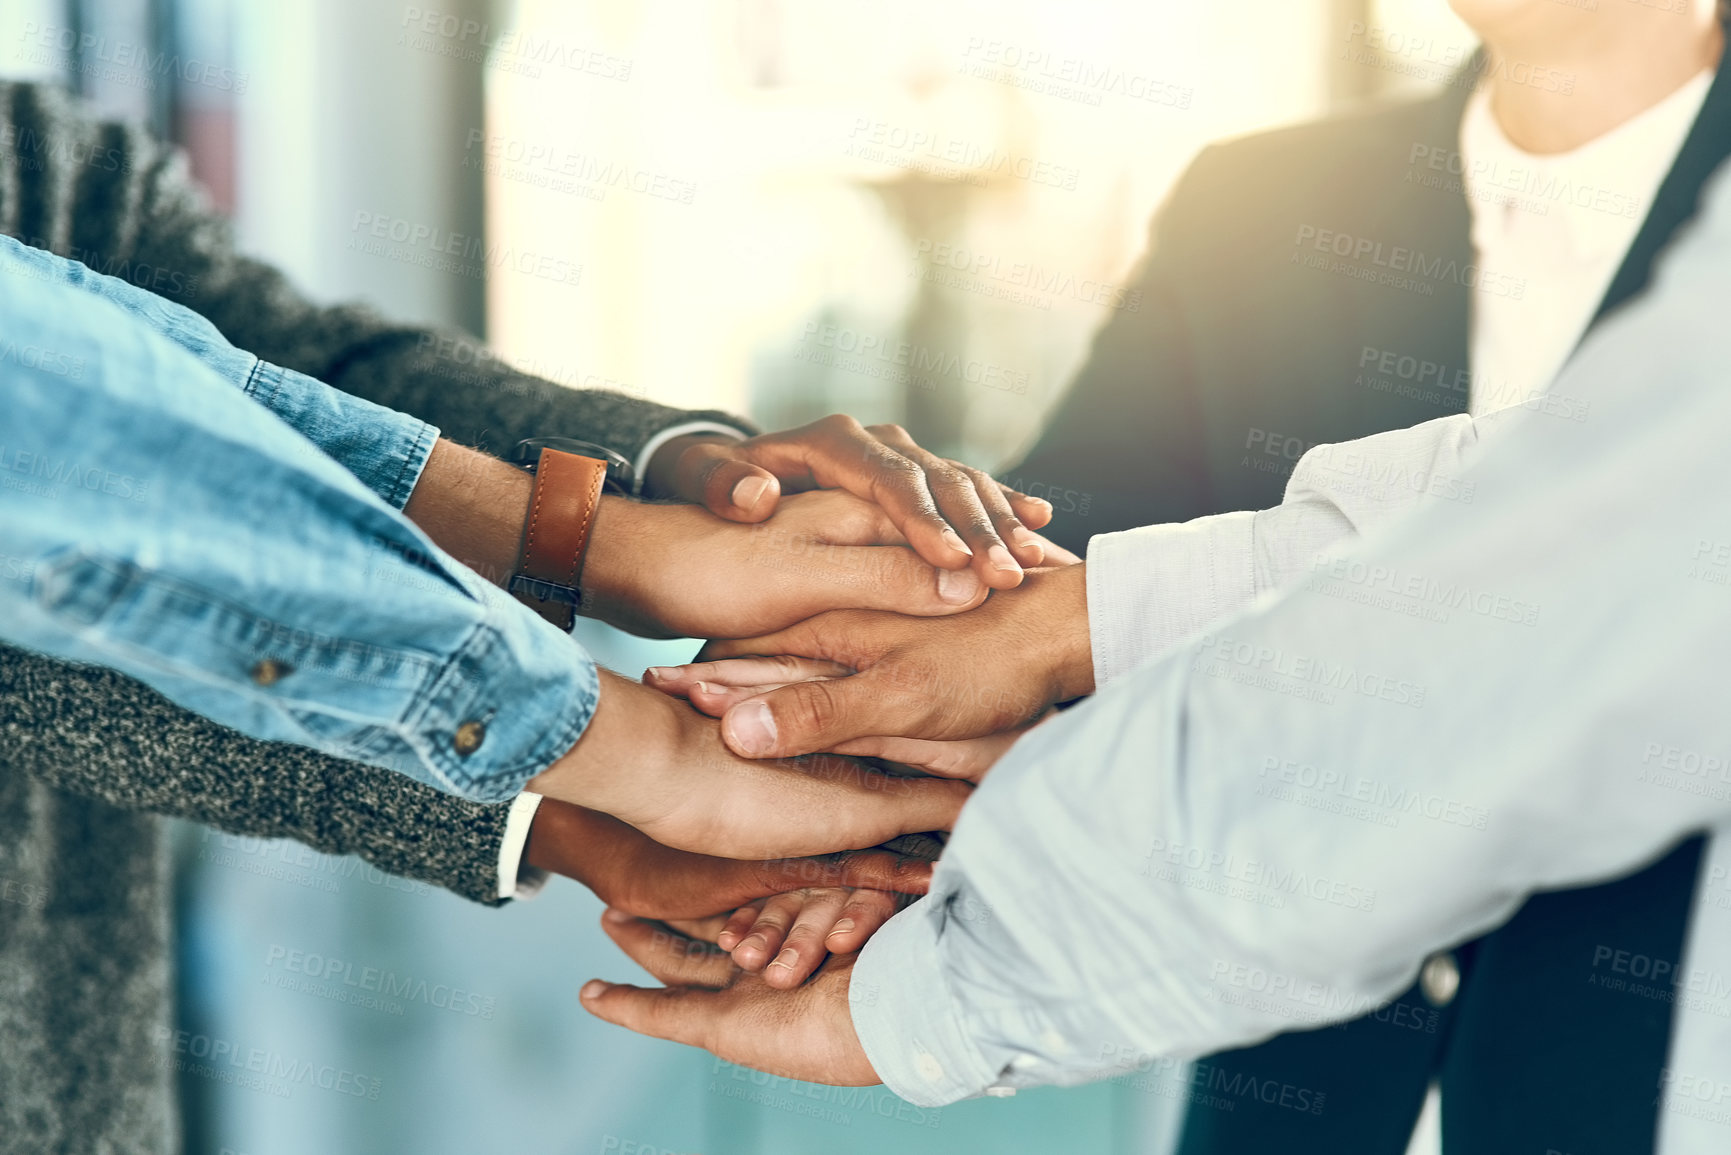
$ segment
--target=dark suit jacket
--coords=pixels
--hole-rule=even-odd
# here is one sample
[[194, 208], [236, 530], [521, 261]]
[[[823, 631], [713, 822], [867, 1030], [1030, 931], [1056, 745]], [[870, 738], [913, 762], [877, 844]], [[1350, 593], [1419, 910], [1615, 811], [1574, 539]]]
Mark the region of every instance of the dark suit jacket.
[[[1278, 503], [1294, 462], [1311, 444], [1344, 441], [1464, 410], [1468, 396], [1468, 322], [1471, 294], [1522, 291], [1502, 270], [1473, 270], [1468, 207], [1457, 175], [1458, 127], [1469, 88], [1465, 78], [1437, 98], [1365, 111], [1211, 147], [1186, 172], [1156, 220], [1138, 281], [1140, 309], [1119, 313], [1098, 335], [1090, 358], [1032, 452], [1006, 479], [1052, 499], [1060, 512], [1048, 534], [1079, 553], [1092, 534]], [[1402, 1153], [1430, 1080], [1444, 1083], [1444, 1131], [1450, 1151], [1627, 1155], [1652, 1148], [1655, 1093], [1669, 1038], [1669, 1004], [1607, 993], [1590, 983], [1595, 948], [1604, 943], [1678, 961], [1699, 853], [1697, 839], [1648, 870], [1612, 885], [1536, 897], [1504, 928], [1455, 952], [1465, 980], [1454, 999], [1433, 1007], [1415, 986], [1389, 1010], [1341, 1028], [1293, 1034], [1207, 1061], [1224, 1072], [1210, 1086], [1277, 1080], [1325, 1097], [1321, 1113], [1300, 1112], [1241, 1096], [1227, 1108], [1191, 1107], [1183, 1153]], [[1657, 253], [1695, 210], [1701, 184], [1731, 149], [1731, 86], [1723, 70], [1600, 308], [1599, 317], [1644, 287]], [[1328, 254], [1314, 247], [1326, 230]]]

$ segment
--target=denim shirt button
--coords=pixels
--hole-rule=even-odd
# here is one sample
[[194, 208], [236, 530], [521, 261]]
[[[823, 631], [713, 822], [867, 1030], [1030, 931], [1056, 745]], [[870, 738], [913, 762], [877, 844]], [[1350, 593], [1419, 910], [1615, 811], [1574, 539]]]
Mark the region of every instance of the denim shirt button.
[[453, 746], [459, 756], [467, 757], [480, 748], [485, 738], [486, 732], [485, 725], [478, 721], [466, 721], [459, 726], [454, 734]]
[[254, 683], [262, 687], [270, 687], [293, 671], [293, 666], [275, 659], [267, 658], [255, 663], [249, 671], [249, 676]]

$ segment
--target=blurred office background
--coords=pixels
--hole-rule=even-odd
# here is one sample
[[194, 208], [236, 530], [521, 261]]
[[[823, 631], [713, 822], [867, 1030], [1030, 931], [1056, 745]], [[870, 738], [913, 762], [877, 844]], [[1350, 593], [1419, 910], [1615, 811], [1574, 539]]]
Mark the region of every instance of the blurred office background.
[[[1471, 39], [1439, 0], [426, 0], [7, 0], [0, 8], [0, 75], [55, 81], [178, 140], [250, 251], [285, 268], [318, 299], [364, 299], [401, 318], [469, 327], [526, 368], [571, 386], [614, 388], [672, 405], [727, 408], [779, 427], [837, 411], [904, 424], [924, 443], [994, 470], [1015, 458], [1084, 357], [1090, 336], [1114, 311], [1139, 305], [1124, 289], [1161, 196], [1202, 145], [1431, 81], [1358, 56], [1368, 26], [1465, 46]], [[188, 1030], [348, 1073], [364, 1094], [308, 1086], [246, 1088], [189, 1078], [182, 1092], [191, 1152], [705, 1152], [711, 1155], [828, 1152], [1147, 1152], [1164, 1150], [1179, 1112], [1181, 1070], [1141, 1072], [1113, 1082], [917, 1112], [882, 1090], [837, 1092], [762, 1077], [589, 1020], [574, 995], [587, 977], [640, 978], [597, 930], [598, 902], [574, 884], [556, 880], [538, 900], [494, 912], [303, 849], [179, 830], [181, 1017]], [[583, 639], [623, 672], [689, 655], [691, 643], [646, 644], [592, 629]], [[344, 986], [302, 978], [390, 970], [411, 994], [369, 1006], [326, 997]]]

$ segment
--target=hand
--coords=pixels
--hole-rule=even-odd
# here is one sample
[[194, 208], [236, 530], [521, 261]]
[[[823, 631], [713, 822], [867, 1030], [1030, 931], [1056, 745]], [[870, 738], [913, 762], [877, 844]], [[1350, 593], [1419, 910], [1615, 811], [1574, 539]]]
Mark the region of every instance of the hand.
[[[920, 739], [958, 739], [982, 737], [1032, 722], [1055, 703], [1093, 692], [1093, 677], [1086, 602], [1085, 565], [1034, 573], [1020, 590], [996, 593], [979, 610], [957, 617], [924, 622], [893, 614], [845, 612], [825, 614], [766, 637], [709, 644], [701, 655], [715, 659], [754, 654], [788, 654], [826, 660], [859, 672], [850, 677], [798, 682], [741, 701], [726, 710], [721, 731], [729, 748], [745, 757], [771, 757], [838, 749], [851, 740], [887, 735]], [[700, 664], [654, 680], [662, 688], [683, 691], [715, 670]]]
[[751, 859], [810, 855], [873, 847], [903, 834], [950, 829], [972, 787], [964, 783], [934, 778], [901, 778], [880, 773], [850, 759], [827, 755], [794, 762], [768, 763], [739, 758], [722, 745], [719, 724], [658, 692], [602, 671], [600, 700], [592, 720], [571, 750], [530, 782], [529, 790], [618, 817], [667, 847], [730, 858]]
[[1012, 588], [1022, 580], [1023, 568], [1046, 564], [1050, 545], [1030, 531], [1047, 525], [1053, 514], [1049, 503], [1002, 486], [983, 471], [937, 456], [919, 447], [899, 425], [862, 426], [850, 416], [834, 415], [802, 427], [739, 441], [708, 434], [674, 439], [659, 449], [645, 471], [645, 496], [674, 497], [704, 505], [717, 516], [739, 522], [761, 522], [775, 511], [780, 494], [816, 488], [840, 488], [880, 506], [924, 560], [947, 570], [972, 566], [981, 581], [993, 588]]
[[597, 512], [580, 579], [585, 604], [582, 612], [643, 636], [737, 637], [778, 629], [824, 611], [840, 608], [890, 609], [915, 616], [950, 615], [977, 607], [989, 592], [971, 572], [934, 569], [909, 550], [886, 513], [846, 493], [824, 492], [788, 498], [772, 521], [751, 527], [723, 521], [694, 506], [648, 504], [604, 497]]
[[[604, 814], [547, 798], [538, 806], [523, 857], [530, 866], [569, 877], [588, 887], [608, 905], [641, 917], [660, 919], [697, 919], [790, 893], [821, 894], [845, 888], [866, 888], [860, 894], [886, 894], [893, 908], [895, 894], [924, 894], [929, 886], [931, 862], [882, 850], [856, 851], [814, 858], [742, 861], [680, 851], [662, 846], [627, 824]], [[877, 927], [866, 920], [858, 937], [860, 942]]]
[[794, 990], [777, 990], [765, 978], [739, 970], [724, 953], [648, 922], [611, 910], [602, 917], [603, 929], [629, 956], [669, 987], [646, 989], [592, 980], [581, 989], [581, 1004], [595, 1016], [640, 1033], [701, 1047], [725, 1060], [789, 1078], [836, 1085], [860, 1086], [879, 1083], [853, 1028], [849, 1001], [851, 973], [858, 954], [832, 955], [810, 980]]
[[730, 952], [734, 964], [751, 973], [762, 972], [766, 982], [779, 989], [793, 989], [810, 976], [829, 954], [848, 954], [854, 952], [910, 899], [906, 896], [878, 890], [826, 886], [783, 893], [741, 907], [731, 915], [715, 937], [716, 946]]
[[[733, 659], [646, 670], [645, 683], [666, 693], [685, 696], [696, 708], [713, 717], [721, 717], [738, 703], [799, 682], [831, 680], [855, 673], [850, 668], [828, 661], [783, 656]], [[936, 776], [960, 779], [979, 784], [993, 765], [1030, 726], [1023, 726], [978, 738], [944, 741], [884, 736], [858, 738], [843, 742], [828, 752], [892, 763]]]

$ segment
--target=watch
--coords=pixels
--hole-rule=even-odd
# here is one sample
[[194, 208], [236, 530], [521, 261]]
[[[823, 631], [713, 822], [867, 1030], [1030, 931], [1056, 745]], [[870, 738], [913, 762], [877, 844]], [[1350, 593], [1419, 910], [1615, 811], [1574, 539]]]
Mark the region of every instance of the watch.
[[547, 437], [528, 439], [518, 442], [512, 452], [510, 460], [531, 473], [535, 473], [542, 449], [548, 448], [601, 461], [606, 465], [605, 487], [607, 491], [624, 496], [633, 496], [636, 483], [636, 474], [632, 463], [621, 454], [600, 444], [571, 438]]
[[[572, 628], [581, 599], [579, 580], [590, 531], [611, 467], [617, 462], [629, 473], [630, 465], [617, 455], [586, 443], [568, 442], [608, 453], [611, 458], [586, 456], [552, 447], [545, 443], [562, 439], [541, 439], [541, 445], [528, 440], [519, 444], [513, 455], [535, 478], [518, 561], [506, 589], [565, 632]], [[532, 461], [522, 460], [532, 452]]]

